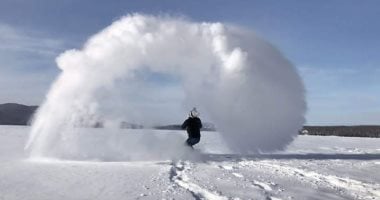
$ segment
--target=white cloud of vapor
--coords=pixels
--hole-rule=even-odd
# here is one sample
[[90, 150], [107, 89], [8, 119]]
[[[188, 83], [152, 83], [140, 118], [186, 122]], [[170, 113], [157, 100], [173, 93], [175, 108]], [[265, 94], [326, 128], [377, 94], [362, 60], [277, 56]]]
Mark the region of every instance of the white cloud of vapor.
[[[81, 50], [69, 50], [57, 57], [57, 63], [62, 72], [52, 87], [45, 102], [37, 114], [27, 146], [31, 151], [32, 156], [62, 157], [62, 152], [81, 150], [78, 139], [67, 139], [76, 137], [81, 130], [75, 127], [92, 124], [101, 118], [109, 121], [110, 126], [122, 116], [118, 114], [121, 108], [127, 110], [125, 117], [129, 120], [141, 120], [140, 123], [150, 123], [155, 113], [155, 107], [165, 106], [165, 98], [171, 98], [172, 93], [166, 94], [145, 90], [146, 84], [138, 85], [141, 78], [139, 74], [146, 72], [166, 75], [180, 80], [185, 101], [179, 111], [184, 110], [185, 105], [195, 105], [214, 122], [230, 147], [237, 152], [246, 153], [281, 149], [291, 142], [304, 122], [304, 113], [306, 108], [303, 84], [293, 67], [273, 46], [258, 38], [249, 30], [219, 23], [197, 23], [177, 18], [148, 16], [137, 14], [124, 17], [90, 38]], [[151, 105], [129, 106], [138, 95], [160, 100]], [[136, 146], [150, 146], [141, 140]], [[162, 147], [169, 145], [164, 143]]]

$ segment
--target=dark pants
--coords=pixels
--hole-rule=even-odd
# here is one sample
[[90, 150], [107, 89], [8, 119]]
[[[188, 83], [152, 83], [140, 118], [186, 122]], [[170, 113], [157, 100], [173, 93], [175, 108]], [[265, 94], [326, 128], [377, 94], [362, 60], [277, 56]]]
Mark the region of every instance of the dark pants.
[[199, 143], [200, 139], [201, 138], [189, 138], [186, 140], [186, 144], [189, 146], [192, 146], [198, 143]]

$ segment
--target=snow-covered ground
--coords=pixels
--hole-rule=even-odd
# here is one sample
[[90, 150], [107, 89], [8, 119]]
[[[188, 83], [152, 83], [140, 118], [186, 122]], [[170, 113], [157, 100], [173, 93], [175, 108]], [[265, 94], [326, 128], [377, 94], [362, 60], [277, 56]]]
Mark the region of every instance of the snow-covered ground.
[[[29, 160], [24, 150], [24, 146], [30, 127], [0, 126], [0, 199], [6, 200], [19, 199], [53, 200], [58, 199], [66, 200], [75, 199], [103, 199], [107, 200], [120, 199], [380, 199], [380, 139], [368, 138], [354, 138], [307, 136], [299, 136], [291, 146], [285, 151], [271, 154], [251, 155], [240, 155], [231, 153], [223, 143], [218, 133], [212, 132], [204, 132], [201, 142], [191, 156], [186, 156], [182, 159], [171, 159], [135, 161], [122, 160], [94, 161], [67, 161], [53, 160], [37, 161]], [[185, 138], [185, 134], [180, 131], [147, 131], [154, 135], [171, 134]], [[140, 130], [121, 130], [124, 138], [132, 138], [139, 134], [145, 134]]]

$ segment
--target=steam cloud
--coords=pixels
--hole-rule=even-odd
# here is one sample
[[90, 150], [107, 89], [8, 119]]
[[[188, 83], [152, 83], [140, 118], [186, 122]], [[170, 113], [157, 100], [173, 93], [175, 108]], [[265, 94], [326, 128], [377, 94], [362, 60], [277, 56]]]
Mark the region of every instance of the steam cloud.
[[[84, 129], [75, 127], [91, 126], [101, 119], [108, 118], [106, 125], [109, 135], [105, 134], [104, 138], [109, 138], [104, 142], [96, 143], [98, 151], [91, 151], [93, 159], [105, 153], [125, 151], [138, 151], [142, 154], [153, 154], [152, 148], [134, 148], [130, 146], [148, 147], [153, 142], [142, 139], [125, 144], [128, 148], [115, 148], [123, 144], [116, 145], [117, 135], [112, 133], [117, 121], [117, 109], [111, 107], [116, 103], [117, 96], [121, 97], [119, 83], [129, 85], [139, 80], [138, 73], [145, 72], [165, 74], [178, 78], [182, 84], [187, 103], [198, 107], [202, 114], [206, 114], [216, 126], [231, 149], [241, 153], [280, 150], [292, 141], [303, 124], [306, 107], [303, 84], [293, 66], [270, 44], [260, 39], [252, 32], [243, 28], [219, 23], [196, 23], [188, 20], [164, 16], [152, 16], [134, 14], [122, 18], [89, 39], [81, 50], [68, 50], [55, 59], [62, 72], [55, 82], [38, 112], [33, 123], [29, 140], [26, 147], [30, 152], [32, 157], [60, 157], [82, 159], [86, 147], [96, 144], [90, 142], [91, 136], [82, 133]], [[134, 115], [139, 112], [138, 108], [129, 107], [129, 120], [136, 119]], [[167, 141], [160, 144], [161, 140], [154, 140], [156, 150], [168, 145]], [[128, 108], [128, 101], [134, 97], [128, 93], [123, 102]], [[182, 141], [174, 139], [175, 143]]]

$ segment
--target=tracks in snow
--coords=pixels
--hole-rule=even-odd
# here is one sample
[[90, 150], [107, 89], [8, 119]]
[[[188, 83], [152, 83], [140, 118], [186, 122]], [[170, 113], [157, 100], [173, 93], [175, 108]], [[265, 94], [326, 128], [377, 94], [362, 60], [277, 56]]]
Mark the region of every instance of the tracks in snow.
[[281, 165], [266, 161], [241, 161], [238, 166], [251, 166], [274, 172], [279, 175], [290, 177], [295, 177], [299, 180], [310, 183], [318, 187], [326, 186], [339, 192], [340, 193], [345, 193], [350, 195], [357, 199], [380, 199], [380, 184], [376, 183], [366, 183], [356, 180], [348, 178], [339, 177], [334, 175], [326, 175], [318, 173], [314, 171], [309, 171], [302, 169], [294, 167]]
[[[223, 165], [217, 165], [217, 167], [225, 171], [224, 174], [228, 174], [233, 176], [237, 178], [236, 180], [240, 180], [239, 182], [249, 187], [256, 188], [259, 193], [260, 194], [256, 194], [255, 199], [277, 200], [280, 200], [280, 198], [274, 196], [278, 196], [278, 192], [274, 191], [276, 190], [281, 192], [281, 189], [277, 188], [277, 184], [276, 184], [272, 182], [266, 182], [260, 179], [250, 177], [246, 177], [241, 173], [239, 173], [239, 169], [241, 166], [235, 164], [237, 163], [229, 163], [231, 164]], [[229, 165], [232, 164], [234, 165]], [[245, 182], [246, 184], [243, 183]]]
[[220, 200], [227, 200], [228, 198], [217, 193], [219, 192], [211, 191], [210, 191], [192, 182], [191, 181], [187, 175], [187, 174], [191, 168], [191, 164], [188, 162], [180, 161], [177, 163], [172, 163], [172, 166], [170, 172], [170, 180], [174, 183], [183, 188], [187, 190], [192, 194], [195, 199], [199, 199]]
[[[370, 183], [353, 179], [348, 177], [342, 177], [325, 170], [315, 170], [306, 165], [300, 163], [284, 162], [277, 160], [251, 160], [229, 161], [226, 160], [221, 162], [210, 162], [206, 164], [200, 164], [184, 161], [174, 162], [170, 164], [170, 181], [172, 186], [182, 188], [189, 192], [195, 199], [237, 199], [241, 198], [246, 199], [250, 197], [257, 199], [283, 199], [292, 198], [299, 195], [304, 198], [310, 197], [308, 191], [312, 195], [313, 192], [320, 191], [328, 192], [325, 197], [329, 197], [335, 196], [335, 198], [370, 199], [380, 199], [380, 184], [376, 183]], [[308, 185], [310, 186], [306, 192], [298, 195], [297, 190]], [[223, 194], [218, 191], [225, 191], [224, 188], [231, 188], [232, 185], [236, 189]], [[209, 173], [210, 179], [203, 173]], [[237, 196], [240, 198], [234, 198], [230, 196]], [[218, 180], [217, 182], [209, 181], [211, 180]], [[295, 184], [294, 186], [287, 184]]]

